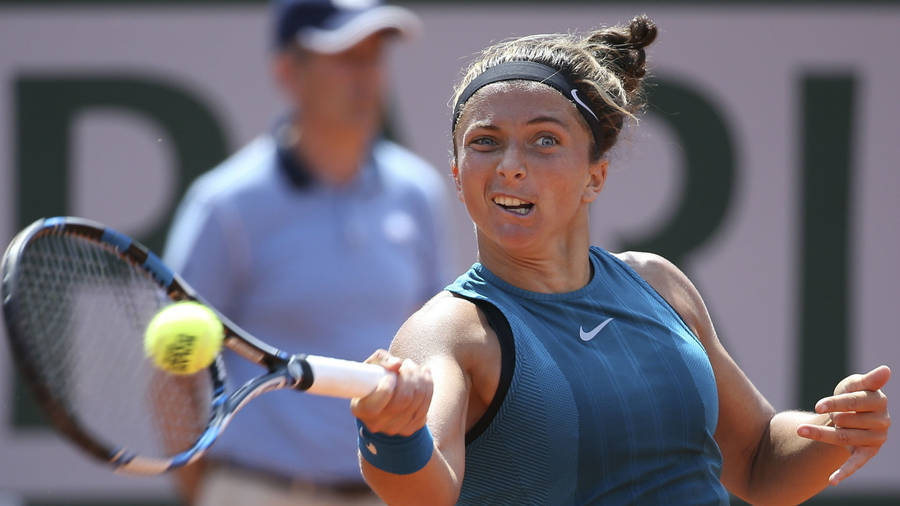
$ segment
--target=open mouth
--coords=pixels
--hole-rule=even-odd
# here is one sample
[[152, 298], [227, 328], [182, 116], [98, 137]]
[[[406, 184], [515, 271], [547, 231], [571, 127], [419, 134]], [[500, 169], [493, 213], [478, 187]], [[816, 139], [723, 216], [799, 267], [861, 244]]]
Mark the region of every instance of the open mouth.
[[535, 204], [512, 197], [506, 196], [498, 196], [493, 198], [493, 202], [505, 210], [519, 215], [526, 215], [530, 213]]

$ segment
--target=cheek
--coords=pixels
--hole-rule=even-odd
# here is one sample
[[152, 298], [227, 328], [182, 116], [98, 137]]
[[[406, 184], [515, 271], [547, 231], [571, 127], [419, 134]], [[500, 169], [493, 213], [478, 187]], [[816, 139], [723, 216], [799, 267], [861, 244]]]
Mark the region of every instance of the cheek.
[[464, 203], [476, 201], [477, 197], [483, 194], [485, 185], [485, 172], [482, 167], [477, 166], [471, 163], [471, 158], [467, 161], [464, 157], [460, 161], [464, 164], [464, 168], [459, 169], [455, 178], [458, 198]]
[[329, 89], [330, 85], [331, 79], [327, 72], [320, 70], [308, 69], [310, 70], [298, 72], [298, 78], [296, 82], [296, 88], [301, 98], [305, 100], [305, 107], [310, 108], [323, 106], [319, 102], [323, 102], [320, 98], [325, 91]]
[[457, 181], [457, 194], [459, 199], [464, 203], [472, 197], [477, 192], [476, 188], [480, 186], [473, 173], [467, 171], [466, 173], [461, 173]]
[[555, 196], [554, 200], [558, 201], [560, 206], [575, 208], [579, 207], [583, 202], [588, 180], [586, 172], [582, 169], [572, 169], [573, 166], [578, 167], [578, 165], [562, 164], [552, 170], [546, 171], [546, 177], [538, 185], [546, 192], [552, 192]]
[[369, 87], [378, 92], [385, 82], [385, 73], [382, 67], [378, 65], [373, 64], [365, 67], [360, 78], [363, 82], [369, 83]]

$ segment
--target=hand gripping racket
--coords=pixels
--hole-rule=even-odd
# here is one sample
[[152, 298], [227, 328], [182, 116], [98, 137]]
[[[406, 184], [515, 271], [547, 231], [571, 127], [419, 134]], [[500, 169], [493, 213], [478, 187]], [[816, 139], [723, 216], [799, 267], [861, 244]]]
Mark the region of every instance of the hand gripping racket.
[[65, 216], [38, 220], [15, 236], [3, 257], [0, 272], [3, 313], [13, 357], [49, 419], [65, 435], [92, 456], [110, 463], [116, 471], [135, 474], [159, 474], [196, 461], [223, 431], [236, 412], [261, 393], [278, 389], [294, 389], [327, 396], [350, 398], [369, 394], [387, 372], [379, 366], [318, 356], [289, 354], [258, 340], [219, 314], [225, 329], [224, 347], [262, 366], [261, 375], [227, 393], [221, 354], [209, 368], [189, 376], [176, 376], [157, 369], [143, 351], [143, 333], [150, 320], [161, 308], [178, 301], [202, 299], [176, 274], [143, 245], [118, 232], [87, 220]]

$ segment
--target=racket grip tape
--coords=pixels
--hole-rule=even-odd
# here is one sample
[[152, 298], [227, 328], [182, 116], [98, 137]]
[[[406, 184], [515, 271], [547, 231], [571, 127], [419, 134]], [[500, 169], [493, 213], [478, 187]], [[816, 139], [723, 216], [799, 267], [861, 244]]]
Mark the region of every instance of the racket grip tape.
[[395, 374], [386, 370], [382, 366], [308, 354], [305, 359], [312, 373], [312, 383], [305, 392], [332, 397], [347, 398], [361, 397], [373, 392], [379, 382], [386, 374]]

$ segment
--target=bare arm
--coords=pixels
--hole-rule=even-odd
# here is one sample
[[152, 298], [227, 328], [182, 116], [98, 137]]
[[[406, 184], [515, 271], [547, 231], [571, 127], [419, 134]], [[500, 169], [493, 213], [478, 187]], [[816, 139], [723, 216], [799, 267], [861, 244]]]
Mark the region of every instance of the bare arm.
[[697, 290], [683, 273], [663, 258], [645, 253], [626, 253], [621, 256], [665, 298], [693, 330], [705, 347], [715, 374], [719, 399], [719, 418], [715, 437], [723, 456], [722, 481], [732, 493], [755, 504], [797, 504], [816, 494], [830, 483], [834, 484], [851, 474], [876, 453], [885, 440], [889, 423], [886, 397], [880, 389], [889, 379], [890, 370], [883, 366], [863, 375], [852, 375], [835, 387], [835, 395], [817, 402], [816, 413], [790, 411], [777, 413], [736, 364], [719, 341], [705, 305]]
[[792, 411], [779, 412], [771, 418], [761, 438], [747, 478], [740, 477], [740, 484], [746, 484], [748, 497], [758, 504], [797, 504], [816, 494], [830, 484], [835, 485], [852, 474], [877, 453], [886, 439], [890, 420], [887, 411], [887, 398], [880, 389], [890, 378], [890, 369], [884, 365], [862, 375], [852, 375], [839, 383], [835, 390], [835, 395], [820, 400], [816, 405], [816, 413]]
[[420, 429], [426, 422], [434, 437], [434, 451], [425, 467], [411, 474], [394, 474], [377, 468], [360, 456], [361, 470], [367, 482], [387, 504], [421, 504], [424, 497], [429, 504], [454, 504], [459, 496], [465, 466], [465, 432], [486, 409], [482, 397], [491, 397], [496, 388], [496, 380], [491, 386], [491, 375], [484, 372], [496, 357], [496, 374], [499, 378], [499, 344], [475, 306], [470, 302], [442, 293], [407, 321], [397, 334], [391, 346], [391, 354], [379, 351], [369, 359], [397, 372], [397, 381], [387, 380], [366, 398], [352, 400], [353, 413], [363, 421], [371, 432], [408, 436]]

